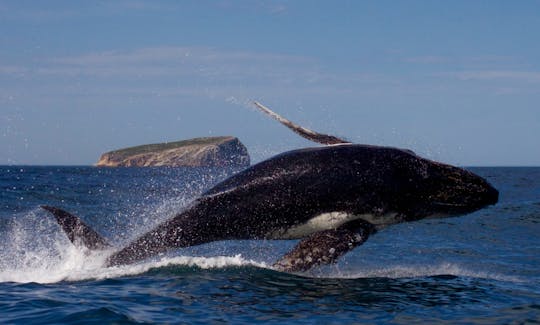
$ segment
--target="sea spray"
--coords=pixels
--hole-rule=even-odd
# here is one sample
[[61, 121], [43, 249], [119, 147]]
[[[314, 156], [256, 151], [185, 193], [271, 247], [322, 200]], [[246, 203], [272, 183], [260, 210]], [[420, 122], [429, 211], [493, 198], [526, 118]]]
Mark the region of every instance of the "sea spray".
[[[233, 256], [214, 256], [210, 257], [198, 256], [162, 256], [137, 264], [112, 267], [104, 267], [107, 258], [114, 250], [102, 251], [90, 251], [84, 248], [73, 245], [59, 228], [56, 222], [41, 209], [37, 208], [29, 212], [15, 216], [2, 231], [3, 247], [0, 253], [0, 282], [37, 283], [53, 283], [63, 281], [78, 281], [119, 277], [144, 273], [151, 269], [174, 265], [178, 266], [197, 267], [204, 269], [237, 266], [249, 266], [266, 267], [265, 263], [243, 258], [240, 254]], [[160, 209], [170, 208], [169, 203], [164, 203], [157, 212], [164, 212]]]

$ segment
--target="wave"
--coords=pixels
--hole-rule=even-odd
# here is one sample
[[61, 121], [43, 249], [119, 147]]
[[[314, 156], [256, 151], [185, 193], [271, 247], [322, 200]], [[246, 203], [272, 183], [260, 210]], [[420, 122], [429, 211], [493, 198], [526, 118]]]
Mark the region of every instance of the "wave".
[[20, 269], [5, 269], [0, 272], [0, 282], [8, 282], [27, 283], [32, 282], [45, 284], [66, 281], [75, 281], [98, 280], [143, 274], [153, 269], [157, 269], [172, 266], [195, 267], [201, 269], [209, 269], [235, 267], [247, 267], [268, 268], [267, 264], [243, 258], [241, 255], [231, 256], [197, 257], [189, 256], [164, 257], [156, 261], [149, 261], [141, 263], [129, 265], [109, 267], [103, 267], [104, 261], [109, 254], [103, 252], [90, 254], [72, 246], [64, 257], [63, 261], [51, 260], [42, 260], [42, 265], [35, 265], [31, 267]]
[[[36, 209], [12, 219], [11, 223], [0, 235], [4, 247], [0, 252], [0, 282], [35, 283], [52, 283], [64, 281], [74, 281], [97, 280], [142, 274], [154, 269], [169, 267], [193, 267], [201, 269], [218, 269], [232, 267], [252, 267], [260, 269], [273, 270], [267, 256], [259, 256], [250, 253], [248, 259], [240, 254], [226, 256], [230, 252], [220, 250], [221, 256], [214, 256], [215, 250], [201, 254], [213, 256], [176, 256], [166, 255], [137, 264], [113, 267], [102, 267], [111, 251], [92, 252], [72, 245], [52, 219], [44, 216], [42, 210]], [[478, 278], [512, 282], [524, 282], [521, 278], [491, 271], [479, 271], [465, 264], [447, 263], [430, 264], [428, 260], [421, 263], [413, 263], [406, 265], [393, 263], [384, 265], [379, 264], [369, 265], [357, 263], [338, 263], [337, 265], [320, 267], [310, 271], [295, 275], [308, 278], [349, 279], [374, 278], [409, 278], [447, 276]]]
[[508, 282], [525, 282], [525, 280], [517, 276], [511, 276], [495, 272], [474, 270], [463, 265], [452, 263], [441, 263], [434, 265], [417, 264], [411, 265], [394, 265], [387, 267], [381, 267], [365, 269], [357, 269], [341, 270], [338, 265], [331, 271], [316, 272], [312, 274], [313, 277], [322, 278], [362, 279], [365, 278], [391, 278], [395, 279], [404, 278], [416, 278], [446, 276], [474, 278], [481, 279], [487, 279]]
[[90, 251], [81, 247], [74, 246], [60, 229], [56, 222], [40, 209], [38, 208], [13, 216], [0, 232], [0, 241], [4, 244], [0, 252], [0, 282], [9, 282], [26, 283], [30, 282], [43, 283], [52, 283], [64, 281], [79, 281], [95, 279], [103, 279], [134, 275], [144, 273], [152, 269], [175, 265], [191, 267], [197, 267], [201, 269], [220, 268], [235, 266], [252, 266], [265, 268], [267, 264], [244, 258], [240, 255], [203, 257], [189, 256], [170, 256], [166, 255], [159, 258], [131, 265], [111, 267], [104, 267], [106, 259], [113, 251]]
[[[144, 274], [150, 271], [171, 267], [194, 268], [201, 270], [216, 269], [224, 269], [233, 267], [250, 268], [268, 270], [278, 272], [267, 263], [246, 258], [239, 254], [232, 256], [166, 256], [156, 260], [152, 260], [130, 265], [107, 267], [103, 267], [106, 258], [111, 252], [90, 252], [72, 245], [68, 245], [63, 252], [61, 259], [35, 256], [34, 263], [26, 263], [26, 267], [18, 268], [5, 268], [0, 271], [0, 282], [34, 283], [53, 283], [65, 281], [76, 281], [99, 280]], [[295, 277], [326, 279], [357, 279], [380, 278], [400, 279], [405, 278], [419, 278], [443, 276], [448, 276], [487, 279], [508, 282], [524, 282], [524, 280], [516, 276], [510, 276], [493, 272], [471, 270], [464, 266], [450, 263], [443, 263], [438, 265], [396, 265], [389, 267], [366, 269], [356, 269], [342, 270], [339, 265], [322, 267], [305, 273], [290, 274]], [[38, 259], [41, 263], [37, 263]]]

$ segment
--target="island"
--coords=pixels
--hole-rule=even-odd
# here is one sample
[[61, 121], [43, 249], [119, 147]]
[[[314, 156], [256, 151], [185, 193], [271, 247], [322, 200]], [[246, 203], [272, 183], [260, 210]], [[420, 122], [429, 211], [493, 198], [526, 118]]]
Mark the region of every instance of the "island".
[[162, 166], [176, 167], [183, 166], [201, 167], [234, 166], [245, 167], [250, 165], [250, 158], [246, 148], [236, 137], [228, 136], [221, 137], [204, 137], [172, 142], [143, 145], [116, 150], [104, 153], [96, 164], [99, 167], [139, 167]]

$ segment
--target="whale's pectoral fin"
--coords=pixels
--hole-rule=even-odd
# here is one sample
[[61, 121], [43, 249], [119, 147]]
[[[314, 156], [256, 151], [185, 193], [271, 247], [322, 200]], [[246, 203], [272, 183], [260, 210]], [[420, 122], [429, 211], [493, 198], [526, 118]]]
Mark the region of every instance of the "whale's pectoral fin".
[[326, 230], [315, 233], [300, 241], [294, 248], [294, 249], [285, 255], [273, 265], [278, 270], [288, 272], [303, 272], [317, 265], [334, 263], [338, 258], [355, 247], [365, 242], [371, 233], [375, 232], [374, 227], [370, 224], [361, 220], [356, 220], [345, 224], [335, 229]]
[[320, 133], [308, 129], [296, 124], [274, 112], [267, 107], [258, 102], [254, 102], [255, 106], [265, 113], [278, 121], [296, 133], [305, 138], [314, 142], [327, 145], [336, 144], [350, 144], [351, 142], [339, 138], [334, 136]]
[[91, 250], [102, 250], [111, 247], [107, 241], [77, 217], [59, 208], [48, 206], [42, 206], [40, 207], [53, 214], [56, 220], [72, 243], [76, 245], [81, 245]]

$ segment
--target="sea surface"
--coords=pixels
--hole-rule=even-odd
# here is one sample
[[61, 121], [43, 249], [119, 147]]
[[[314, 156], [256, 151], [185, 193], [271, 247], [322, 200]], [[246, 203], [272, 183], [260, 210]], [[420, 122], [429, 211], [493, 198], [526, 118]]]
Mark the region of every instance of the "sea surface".
[[381, 323], [406, 324], [423, 323], [476, 324], [540, 323], [540, 168], [470, 168], [488, 179], [500, 192], [500, 203], [471, 214], [449, 219], [434, 219], [392, 226], [371, 237], [366, 243], [343, 257], [335, 265], [320, 267], [303, 274], [280, 273], [271, 268], [272, 263], [294, 246], [296, 241], [236, 241], [218, 242], [174, 251], [165, 256], [129, 266], [102, 268], [104, 256], [89, 253], [72, 245], [51, 216], [38, 207], [44, 204], [61, 207], [77, 215], [113, 243], [120, 246], [183, 209], [203, 191], [235, 171], [198, 168], [121, 168], [0, 166], [0, 323], [198, 323], [202, 324], [241, 323], [289, 323], [320, 324]]

